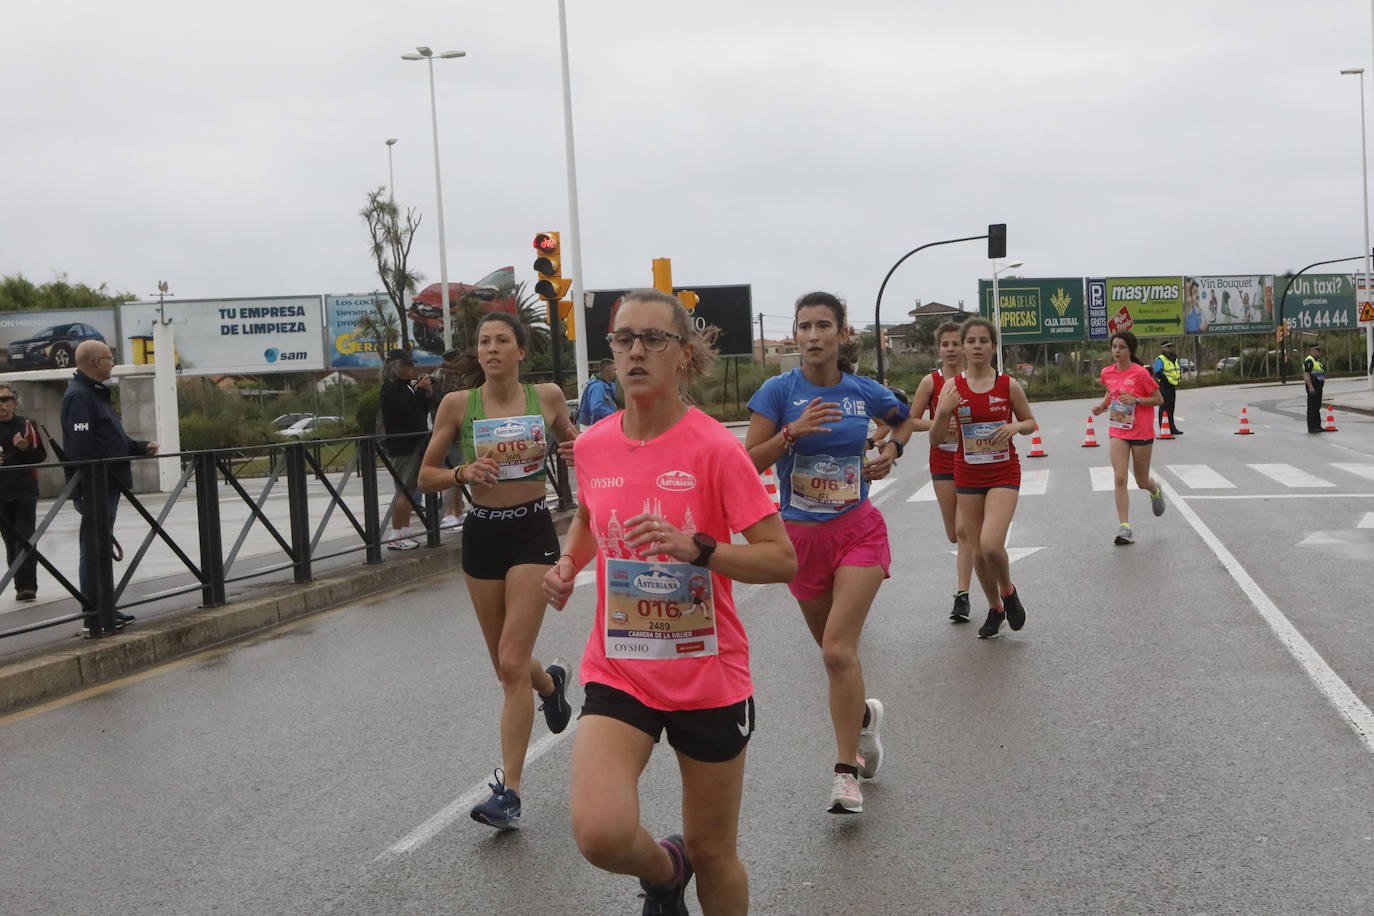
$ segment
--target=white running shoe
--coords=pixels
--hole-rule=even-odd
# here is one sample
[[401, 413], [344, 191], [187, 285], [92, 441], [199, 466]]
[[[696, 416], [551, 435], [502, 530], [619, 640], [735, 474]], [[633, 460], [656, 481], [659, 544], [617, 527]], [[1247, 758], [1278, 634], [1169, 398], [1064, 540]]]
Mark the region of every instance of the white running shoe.
[[835, 773], [832, 785], [832, 789], [827, 809], [831, 813], [862, 813], [863, 809], [862, 795], [857, 777], [847, 773]]
[[458, 526], [460, 522], [458, 516], [450, 514], [444, 516], [441, 525], [444, 528], [453, 528]]
[[866, 705], [869, 717], [869, 725], [861, 729], [858, 744], [858, 760], [859, 775], [864, 778], [873, 778], [878, 774], [883, 762], [883, 748], [879, 734], [884, 712], [883, 704], [877, 698], [867, 698]]
[[409, 538], [403, 538], [391, 542], [386, 545], [388, 550], [410, 550], [417, 549], [420, 545], [416, 541]]

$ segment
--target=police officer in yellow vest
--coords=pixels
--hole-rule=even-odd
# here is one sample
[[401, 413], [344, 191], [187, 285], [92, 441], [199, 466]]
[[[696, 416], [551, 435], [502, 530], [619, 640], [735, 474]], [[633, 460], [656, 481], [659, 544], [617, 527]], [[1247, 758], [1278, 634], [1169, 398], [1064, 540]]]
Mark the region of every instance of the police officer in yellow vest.
[[1181, 371], [1173, 341], [1165, 341], [1161, 346], [1161, 352], [1152, 365], [1152, 373], [1160, 388], [1164, 403], [1159, 408], [1158, 422], [1162, 428], [1166, 412], [1173, 436], [1183, 435], [1178, 425], [1175, 412], [1175, 403], [1176, 391], [1181, 381]]
[[1304, 360], [1304, 377], [1307, 393], [1307, 432], [1312, 433], [1323, 433], [1320, 414], [1321, 400], [1325, 377], [1325, 371], [1321, 359], [1321, 343], [1313, 343], [1309, 348], [1309, 354]]

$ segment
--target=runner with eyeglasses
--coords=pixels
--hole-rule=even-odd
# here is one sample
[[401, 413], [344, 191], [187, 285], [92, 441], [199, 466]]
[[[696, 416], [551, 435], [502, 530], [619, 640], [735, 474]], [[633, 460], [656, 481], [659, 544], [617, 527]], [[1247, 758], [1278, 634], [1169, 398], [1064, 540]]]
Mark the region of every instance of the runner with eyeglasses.
[[[522, 813], [519, 788], [535, 711], [531, 689], [540, 695], [546, 723], [552, 734], [565, 730], [572, 713], [565, 693], [572, 666], [556, 656], [546, 668], [532, 655], [545, 610], [541, 578], [559, 554], [558, 537], [545, 501], [547, 429], [552, 429], [566, 455], [576, 434], [562, 390], [555, 384], [521, 384], [518, 369], [527, 352], [526, 330], [517, 318], [495, 311], [484, 316], [477, 329], [476, 353], [484, 379], [480, 387], [452, 392], [444, 397], [435, 416], [433, 433], [419, 472], [420, 489], [433, 494], [457, 485], [471, 487], [470, 506], [462, 534], [462, 563], [469, 594], [504, 695], [500, 726], [502, 766], [496, 769], [491, 797], [471, 808], [471, 818], [499, 829], [518, 829]], [[453, 442], [461, 441], [465, 462], [450, 470], [444, 462]]]
[[[697, 896], [704, 914], [743, 913], [748, 910], [748, 877], [736, 847], [746, 747], [755, 726], [748, 641], [732, 597], [732, 580], [755, 583], [788, 581], [796, 571], [795, 555], [775, 509], [736, 436], [683, 399], [689, 382], [704, 373], [712, 360], [711, 339], [693, 330], [690, 317], [674, 296], [643, 289], [623, 296], [608, 337], [627, 406], [584, 432], [574, 445], [580, 504], [557, 563], [544, 577], [544, 594], [556, 609], [566, 605], [579, 570], [595, 560], [597, 577], [596, 621], [579, 667], [586, 694], [573, 747], [571, 802], [573, 835], [585, 859], [599, 869], [640, 878], [645, 914], [686, 914], [685, 886], [695, 873]], [[656, 841], [640, 823], [638, 784], [656, 743], [664, 732], [676, 753], [682, 785], [682, 832]], [[742, 533], [745, 543], [731, 543], [731, 532]]]
[[[797, 553], [799, 573], [788, 585], [821, 652], [828, 681], [830, 715], [836, 741], [836, 757], [826, 809], [833, 813], [862, 813], [863, 798], [858, 779], [876, 777], [884, 760], [880, 732], [885, 706], [876, 698], [867, 698], [858, 649], [864, 623], [881, 584], [889, 576], [890, 554], [885, 518], [868, 500], [868, 482], [886, 477], [911, 435], [908, 407], [878, 381], [852, 374], [855, 353], [842, 302], [827, 292], [811, 292], [796, 300], [793, 335], [802, 351], [802, 367], [767, 380], [749, 402], [752, 417], [745, 444], [758, 472], [776, 464], [784, 523]], [[873, 461], [865, 458], [870, 418], [879, 418], [892, 429]]]
[[998, 344], [993, 322], [976, 316], [962, 323], [960, 334], [966, 368], [942, 387], [928, 437], [933, 446], [944, 441], [951, 418], [959, 425], [960, 437], [954, 472], [956, 495], [956, 531], [961, 551], [968, 550], [989, 606], [987, 618], [976, 634], [981, 639], [996, 638], [1004, 621], [1014, 630], [1021, 630], [1027, 615], [1010, 575], [1006, 540], [1019, 495], [1020, 464], [1012, 439], [1016, 434], [1031, 435], [1035, 425], [1027, 397], [1019, 383], [991, 365]]

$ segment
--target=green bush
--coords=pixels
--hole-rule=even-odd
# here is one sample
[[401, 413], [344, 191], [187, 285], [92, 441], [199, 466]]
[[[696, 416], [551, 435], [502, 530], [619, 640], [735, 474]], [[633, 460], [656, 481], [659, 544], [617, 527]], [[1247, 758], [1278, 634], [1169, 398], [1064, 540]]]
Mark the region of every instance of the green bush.
[[277, 440], [270, 423], [248, 420], [226, 422], [224, 418], [213, 418], [203, 414], [193, 413], [181, 417], [179, 422], [180, 442], [182, 451], [246, 447], [266, 444]]
[[357, 430], [357, 435], [371, 435], [377, 430], [377, 421], [380, 408], [380, 386], [366, 388], [360, 395], [355, 413], [355, 419]]

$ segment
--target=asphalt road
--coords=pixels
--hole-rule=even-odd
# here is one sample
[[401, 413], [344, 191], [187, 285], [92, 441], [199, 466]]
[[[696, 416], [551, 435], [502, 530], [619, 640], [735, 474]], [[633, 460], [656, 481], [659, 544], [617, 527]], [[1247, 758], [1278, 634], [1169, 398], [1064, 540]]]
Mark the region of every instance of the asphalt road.
[[[750, 747], [740, 839], [757, 913], [1367, 913], [1374, 909], [1374, 636], [1367, 623], [1374, 539], [1374, 418], [1339, 414], [1340, 434], [1306, 435], [1300, 387], [1187, 391], [1178, 408], [1186, 436], [1154, 448], [1171, 507], [1155, 520], [1143, 492], [1132, 497], [1136, 544], [1116, 548], [1111, 489], [1093, 489], [1108, 450], [1081, 448], [1090, 401], [1035, 404], [1048, 457], [1022, 461], [1029, 475], [1009, 541], [1029, 620], [1023, 632], [979, 642], [973, 628], [947, 622], [953, 566], [918, 448], [874, 497], [888, 520], [896, 563], [866, 626], [863, 654], [868, 690], [887, 704], [885, 769], [865, 787], [865, 814], [848, 818], [824, 813], [832, 752], [821, 661], [784, 586], [737, 587], [753, 650], [759, 729]], [[497, 759], [498, 688], [458, 575], [331, 612], [252, 640], [0, 721], [0, 848], [6, 868], [0, 913], [370, 913], [637, 914], [636, 882], [596, 871], [581, 860], [568, 831], [567, 771], [574, 729], [553, 737], [537, 722], [525, 777], [523, 830], [500, 836], [466, 817]], [[676, 764], [665, 746], [641, 779], [643, 821], [657, 834], [678, 828]], [[538, 652], [580, 658], [594, 601], [585, 585], [563, 613], [548, 612]], [[1242, 404], [1256, 435], [1234, 436]]]

